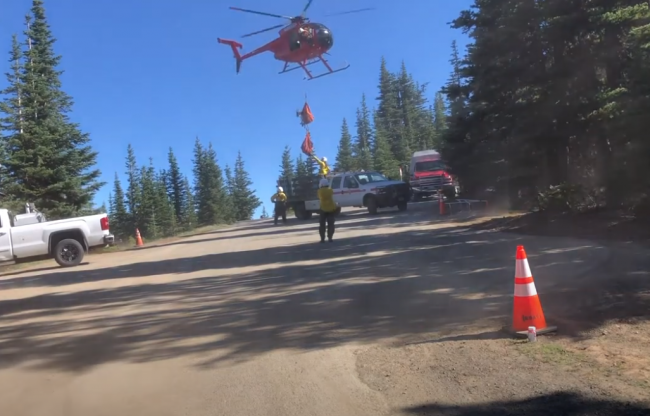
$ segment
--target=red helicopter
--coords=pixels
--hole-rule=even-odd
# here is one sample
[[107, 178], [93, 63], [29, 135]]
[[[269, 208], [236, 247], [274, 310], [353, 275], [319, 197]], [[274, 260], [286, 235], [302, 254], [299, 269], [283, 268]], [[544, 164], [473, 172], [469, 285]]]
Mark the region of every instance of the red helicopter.
[[[231, 46], [236, 62], [236, 70], [239, 74], [242, 61], [264, 52], [272, 52], [277, 60], [285, 62], [284, 68], [279, 74], [302, 68], [305, 72], [309, 80], [315, 79], [348, 69], [350, 65], [334, 70], [330, 66], [323, 56], [333, 45], [333, 39], [331, 31], [324, 25], [317, 23], [308, 23], [309, 19], [304, 16], [314, 0], [309, 0], [303, 10], [300, 16], [291, 17], [233, 7], [229, 9], [234, 10], [290, 20], [288, 25], [282, 24], [244, 35], [243, 38], [280, 28], [278, 38], [242, 56], [238, 50], [243, 46], [237, 41], [218, 38], [219, 43]], [[329, 71], [313, 77], [307, 66], [321, 61]], [[372, 10], [372, 8], [365, 8], [331, 15], [340, 15]], [[298, 65], [289, 67], [293, 63]]]

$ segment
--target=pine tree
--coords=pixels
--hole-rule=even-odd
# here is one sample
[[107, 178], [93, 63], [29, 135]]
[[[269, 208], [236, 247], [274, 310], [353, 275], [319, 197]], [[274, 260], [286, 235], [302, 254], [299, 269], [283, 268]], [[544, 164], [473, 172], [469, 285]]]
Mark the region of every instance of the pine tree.
[[346, 119], [344, 117], [341, 129], [341, 137], [339, 142], [336, 160], [335, 170], [343, 172], [355, 170], [355, 160], [353, 159], [352, 144], [352, 140]]
[[227, 192], [223, 178], [223, 173], [218, 164], [216, 153], [210, 143], [206, 150], [197, 139], [195, 146], [194, 168], [195, 184], [195, 195], [197, 210], [198, 221], [200, 225], [209, 225], [216, 224], [228, 221], [229, 212], [229, 208]]
[[295, 163], [295, 176], [299, 181], [304, 180], [308, 180], [311, 176], [307, 162], [304, 158], [302, 154], [300, 154]]
[[375, 128], [381, 128], [390, 146], [395, 159], [400, 160], [407, 158], [408, 153], [402, 129], [402, 118], [400, 113], [399, 92], [396, 76], [388, 70], [385, 58], [382, 57], [380, 68], [379, 93], [378, 99], [377, 115], [375, 122]]
[[227, 205], [226, 214], [227, 222], [232, 222], [236, 221], [235, 209], [234, 204], [234, 196], [235, 188], [233, 175], [232, 170], [229, 165], [226, 165], [224, 169], [225, 181], [227, 193]]
[[291, 154], [289, 146], [285, 146], [284, 150], [283, 150], [280, 168], [280, 175], [279, 177], [281, 180], [290, 181], [294, 174], [294, 170], [295, 170], [293, 162], [291, 158]]
[[238, 221], [251, 219], [255, 211], [262, 203], [251, 188], [252, 184], [248, 173], [245, 169], [244, 161], [239, 151], [235, 164], [233, 180], [233, 203], [235, 210], [235, 217]]
[[168, 155], [169, 171], [165, 173], [162, 179], [168, 191], [168, 193], [174, 207], [174, 212], [177, 222], [181, 224], [184, 213], [185, 208], [184, 204], [186, 197], [184, 194], [183, 178], [176, 158], [171, 147], [170, 146]]
[[190, 183], [188, 178], [184, 176], [183, 185], [185, 198], [186, 198], [184, 203], [185, 209], [183, 215], [182, 224], [185, 230], [191, 230], [197, 227], [198, 221], [196, 211], [196, 206], [194, 197]]
[[140, 170], [141, 186], [141, 204], [140, 208], [141, 220], [141, 227], [140, 231], [143, 237], [154, 239], [160, 237], [160, 228], [159, 219], [157, 215], [160, 208], [158, 205], [159, 201], [156, 186], [156, 177], [153, 162], [150, 158], [150, 164], [148, 167], [142, 166]]
[[217, 155], [211, 143], [209, 143], [207, 151], [205, 152], [206, 162], [206, 166], [209, 172], [208, 178], [209, 177], [211, 193], [211, 202], [213, 211], [212, 218], [214, 224], [226, 222], [228, 220], [227, 216], [228, 206], [228, 192], [226, 184], [224, 181], [223, 172], [218, 163]]
[[262, 213], [261, 215], [261, 219], [265, 219], [269, 218], [269, 215], [264, 206], [263, 207]]
[[366, 170], [370, 170], [373, 168], [372, 157], [373, 140], [372, 135], [372, 130], [370, 116], [370, 111], [368, 108], [365, 94], [362, 95], [360, 108], [357, 109], [356, 118], [356, 135], [353, 150], [354, 159], [356, 168]]
[[163, 237], [167, 237], [175, 235], [177, 230], [177, 219], [175, 213], [174, 201], [169, 199], [165, 178], [161, 170], [155, 179], [154, 188], [155, 186], [155, 203], [156, 223], [158, 230], [158, 234]]
[[142, 226], [142, 220], [140, 210], [142, 195], [142, 188], [140, 170], [137, 165], [137, 161], [133, 147], [129, 144], [127, 148], [126, 165], [127, 187], [125, 198], [125, 202], [130, 215], [128, 228], [133, 229]]
[[378, 120], [379, 116], [376, 111], [374, 115], [375, 125], [375, 147], [373, 152], [374, 154], [374, 165], [376, 170], [391, 178], [397, 179], [399, 176], [399, 165], [392, 152], [390, 144], [380, 121]]
[[447, 127], [448, 121], [447, 123], [446, 105], [442, 93], [438, 92], [435, 96], [433, 110], [435, 134], [435, 142], [433, 143], [433, 147], [438, 150], [440, 149], [442, 139]]
[[110, 203], [111, 221], [111, 228], [114, 234], [119, 237], [127, 238], [135, 231], [128, 229], [132, 222], [126, 208], [124, 192], [117, 173], [115, 173], [114, 183], [111, 201]]
[[5, 191], [9, 183], [14, 182], [14, 178], [10, 176], [11, 172], [6, 170], [9, 142], [19, 143], [23, 132], [23, 100], [22, 95], [23, 87], [21, 81], [21, 73], [23, 69], [22, 60], [22, 53], [17, 36], [13, 34], [12, 41], [12, 48], [10, 54], [10, 58], [11, 72], [6, 73], [8, 86], [0, 92], [5, 98], [0, 103], [0, 114], [5, 114], [0, 119], [0, 164], [2, 164], [0, 172], [0, 190]]
[[77, 124], [70, 122], [68, 115], [72, 107], [72, 99], [62, 91], [60, 79], [61, 71], [56, 70], [61, 58], [53, 52], [54, 39], [48, 25], [42, 0], [33, 0], [30, 16], [26, 19], [27, 27], [25, 33], [27, 40], [23, 53], [23, 63], [20, 69], [19, 81], [14, 80], [13, 86], [16, 102], [20, 101], [20, 115], [17, 126], [20, 130], [9, 133], [6, 144], [7, 158], [4, 164], [9, 176], [15, 180], [7, 185], [7, 192], [20, 199], [33, 202], [51, 218], [58, 218], [72, 216], [94, 199], [94, 194], [105, 184], [98, 181], [101, 172], [95, 168], [97, 154], [89, 145], [90, 139], [88, 134], [82, 133]]

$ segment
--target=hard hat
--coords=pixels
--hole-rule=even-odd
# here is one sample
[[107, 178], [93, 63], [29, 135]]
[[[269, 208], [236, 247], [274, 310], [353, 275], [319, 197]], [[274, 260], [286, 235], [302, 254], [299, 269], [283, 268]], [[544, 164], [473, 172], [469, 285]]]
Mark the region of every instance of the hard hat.
[[327, 179], [323, 178], [324, 179], [321, 179], [319, 183], [319, 187], [329, 187], [329, 181]]
[[278, 192], [283, 192], [283, 188], [280, 186], [277, 187]]
[[327, 157], [324, 157], [322, 158], [323, 162], [327, 162], [328, 161]]

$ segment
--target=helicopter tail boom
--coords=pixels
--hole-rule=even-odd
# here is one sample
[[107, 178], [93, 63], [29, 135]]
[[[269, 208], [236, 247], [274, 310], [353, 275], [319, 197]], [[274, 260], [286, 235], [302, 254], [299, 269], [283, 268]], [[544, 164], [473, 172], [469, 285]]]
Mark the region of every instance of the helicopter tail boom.
[[231, 48], [233, 52], [234, 56], [236, 60], [236, 72], [239, 73], [240, 71], [241, 64], [243, 60], [243, 59], [239, 51], [243, 46], [243, 45], [233, 40], [230, 40], [218, 38], [218, 42], [221, 44], [229, 45]]

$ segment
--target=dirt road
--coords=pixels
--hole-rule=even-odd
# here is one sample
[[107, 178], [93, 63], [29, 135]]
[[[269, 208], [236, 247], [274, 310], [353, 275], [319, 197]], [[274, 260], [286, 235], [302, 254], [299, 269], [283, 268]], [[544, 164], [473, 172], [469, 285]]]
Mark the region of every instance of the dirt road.
[[[569, 337], [581, 330], [599, 328], [612, 315], [601, 300], [612, 295], [612, 258], [625, 262], [624, 275], [635, 280], [650, 268], [650, 257], [645, 249], [607, 246], [587, 241], [536, 237], [468, 230], [468, 224], [435, 221], [430, 204], [415, 204], [407, 213], [386, 212], [375, 217], [349, 212], [340, 218], [334, 243], [319, 244], [314, 223], [291, 221], [288, 225], [275, 227], [269, 222], [252, 222], [159, 246], [92, 257], [92, 263], [68, 270], [53, 267], [4, 273], [0, 279], [0, 414], [13, 416], [216, 415], [437, 415], [502, 414], [532, 410], [531, 397], [545, 395], [545, 415], [574, 405], [584, 409], [623, 409], [616, 399], [641, 399], [648, 386], [622, 381], [622, 374], [609, 374], [603, 382], [588, 357], [554, 344], [525, 345], [502, 336], [498, 331], [511, 317], [515, 245], [525, 245], [548, 320], [558, 322]], [[636, 298], [616, 298], [629, 306]], [[614, 284], [628, 286], [632, 280], [618, 280]]]

